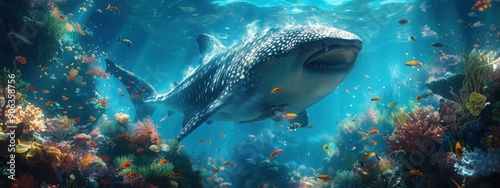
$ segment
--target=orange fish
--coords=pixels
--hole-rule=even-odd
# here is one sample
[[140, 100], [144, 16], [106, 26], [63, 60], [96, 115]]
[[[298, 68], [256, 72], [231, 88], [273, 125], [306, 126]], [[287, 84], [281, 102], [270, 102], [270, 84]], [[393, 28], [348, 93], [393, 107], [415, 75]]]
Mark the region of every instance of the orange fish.
[[331, 176], [329, 175], [318, 175], [318, 178], [321, 179], [328, 180], [332, 180]]
[[80, 121], [80, 118], [77, 117], [73, 119], [73, 122], [76, 123]]
[[99, 105], [102, 106], [106, 106], [107, 103], [106, 100], [102, 99], [101, 98], [98, 102]]
[[82, 110], [83, 108], [83, 106], [79, 106], [78, 109]]
[[411, 169], [410, 174], [414, 175], [418, 175], [421, 176], [424, 174], [419, 170], [412, 170]]
[[22, 64], [26, 64], [26, 62], [27, 62], [25, 57], [21, 56], [16, 56], [15, 58], [18, 62]]
[[121, 165], [121, 167], [125, 169], [126, 168], [130, 168], [131, 166], [130, 162], [127, 158]]
[[97, 146], [96, 142], [92, 141], [90, 143], [89, 141], [89, 146], [93, 147]]
[[274, 88], [271, 92], [273, 94], [275, 94], [283, 90], [283, 88], [279, 87]]
[[220, 171], [218, 170], [220, 169], [214, 168], [210, 171], [213, 173], [216, 173]]
[[220, 133], [221, 136], [225, 138], [227, 136], [223, 133]]
[[160, 162], [160, 164], [166, 164], [168, 161], [165, 159], [161, 159]]
[[373, 140], [370, 140], [370, 143], [373, 145], [377, 145], [377, 142]]
[[284, 151], [281, 149], [277, 149], [270, 154], [270, 159], [271, 159], [280, 153]]
[[42, 92], [45, 94], [49, 93], [49, 90], [43, 90]]
[[181, 149], [185, 148], [185, 145], [181, 145], [180, 144], [179, 149]]
[[416, 100], [421, 100], [421, 96], [419, 95], [417, 95], [416, 98]]
[[379, 131], [376, 129], [372, 129], [367, 133], [372, 134], [379, 134]]
[[26, 90], [27, 89], [35, 93], [37, 93], [37, 88], [33, 86], [26, 86]]
[[54, 104], [54, 101], [50, 100], [52, 101], [47, 101], [46, 104], [46, 106], [53, 104]]
[[112, 184], [113, 181], [110, 179], [102, 179], [101, 178], [100, 183], [110, 185], [108, 184]]
[[292, 120], [295, 119], [298, 115], [294, 113], [289, 113], [282, 115], [282, 120], [286, 120], [284, 119], [288, 120]]
[[367, 139], [369, 135], [366, 134], [362, 136], [361, 141], [366, 140]]
[[62, 100], [65, 100], [63, 101], [70, 99], [64, 95], [62, 95]]
[[71, 76], [67, 76], [67, 81], [71, 81], [71, 80], [75, 79], [75, 76], [69, 75]]
[[371, 101], [376, 102], [376, 101], [380, 101], [382, 99], [378, 97], [373, 97], [375, 98], [371, 98]]
[[158, 137], [154, 136], [156, 137], [154, 137], [150, 140], [152, 140], [152, 142], [156, 142], [158, 139]]
[[415, 67], [418, 66], [422, 66], [422, 63], [416, 60], [411, 60], [407, 62], [404, 64], [407, 66]]
[[479, 11], [483, 11], [485, 9], [489, 7], [492, 7], [491, 2], [491, 0], [478, 0], [471, 8], [471, 10], [478, 9]]
[[130, 172], [127, 174], [128, 178], [134, 178], [138, 176], [136, 173]]
[[201, 143], [204, 143], [206, 141], [202, 139], [199, 139], [200, 144]]
[[457, 141], [456, 144], [455, 149], [455, 153], [457, 157], [457, 158], [461, 158], [464, 152], [462, 147], [459, 141]]
[[89, 121], [95, 121], [97, 119], [95, 117], [91, 116], [89, 117]]
[[183, 178], [183, 174], [181, 173], [175, 173], [174, 174], [170, 174], [169, 173], [168, 178], [174, 179], [172, 178]]
[[153, 133], [153, 131], [149, 129], [145, 131], [145, 134], [149, 135]]

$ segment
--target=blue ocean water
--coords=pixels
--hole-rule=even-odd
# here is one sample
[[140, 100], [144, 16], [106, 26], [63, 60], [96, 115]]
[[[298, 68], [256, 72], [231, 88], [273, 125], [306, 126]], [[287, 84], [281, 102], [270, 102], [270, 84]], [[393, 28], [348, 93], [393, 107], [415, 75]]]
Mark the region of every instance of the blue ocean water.
[[[18, 129], [16, 146], [29, 148], [12, 152], [2, 145], [2, 161], [8, 162], [14, 153], [17, 170], [13, 179], [6, 172], [1, 184], [12, 187], [40, 187], [70, 185], [81, 187], [421, 187], [477, 187], [481, 185], [500, 186], [494, 178], [499, 175], [500, 119], [498, 56], [500, 31], [499, 1], [406, 0], [347, 0], [258, 0], [254, 1], [144, 0], [109, 1], [74, 0], [25, 0], [0, 2], [2, 34], [2, 88], [10, 88], [9, 80], [16, 79], [16, 91], [24, 101], [16, 101], [15, 123], [8, 123], [8, 107], [2, 109], [3, 135], [7, 134], [7, 124], [14, 124]], [[205, 63], [196, 38], [203, 33], [210, 35], [229, 48], [248, 41], [272, 28], [289, 28], [300, 25], [307, 27], [333, 27], [353, 33], [362, 40], [362, 46], [352, 70], [336, 89], [307, 109], [308, 124], [295, 130], [288, 130], [298, 112], [274, 114], [276, 121], [269, 118], [253, 123], [237, 124], [233, 121], [217, 121], [199, 126], [179, 143], [173, 141], [183, 129], [184, 113], [171, 114], [162, 102], [150, 111], [134, 106], [134, 102], [147, 100], [148, 84], [138, 90], [126, 90], [142, 83], [133, 77], [140, 77], [161, 94], [182, 86], [182, 79], [196, 73]], [[108, 59], [131, 73], [120, 75], [110, 70]], [[288, 70], [268, 71], [270, 78], [279, 78], [279, 74]], [[455, 96], [451, 95], [448, 88], [458, 82], [461, 88], [454, 88]], [[0, 103], [4, 107], [12, 98], [5, 95]], [[485, 101], [471, 102], [477, 92]], [[450, 101], [450, 112], [446, 111], [442, 100]], [[313, 83], [321, 88], [328, 80], [319, 80]], [[135, 117], [139, 114], [149, 116], [152, 122]], [[198, 101], [182, 102], [188, 106]], [[2, 142], [8, 143], [8, 137], [2, 137]], [[2, 169], [11, 169], [8, 163]]]

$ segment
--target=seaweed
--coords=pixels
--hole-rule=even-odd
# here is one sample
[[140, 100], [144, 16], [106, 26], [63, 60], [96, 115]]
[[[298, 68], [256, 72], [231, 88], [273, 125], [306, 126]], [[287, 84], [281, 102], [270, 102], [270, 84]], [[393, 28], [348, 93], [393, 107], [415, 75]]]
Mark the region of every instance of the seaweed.
[[467, 110], [467, 103], [470, 99], [470, 94], [473, 93], [483, 94], [483, 88], [485, 85], [488, 78], [488, 74], [493, 70], [492, 63], [496, 54], [495, 52], [491, 51], [487, 53], [474, 49], [468, 54], [466, 53], [464, 48], [462, 55], [465, 62], [465, 78], [463, 82], [463, 87], [459, 90], [459, 94], [457, 96], [453, 91], [449, 91], [454, 94], [455, 101], [460, 104], [462, 110], [457, 110], [455, 113], [455, 121], [446, 127], [451, 127], [451, 130], [455, 132], [460, 132], [464, 123], [468, 121], [474, 120], [478, 120], [481, 116], [476, 116], [471, 113], [471, 111]]
[[[14, 98], [14, 106], [18, 106], [22, 104], [26, 95], [25, 93], [25, 89], [24, 88], [26, 84], [25, 83], [21, 78], [21, 73], [16, 74], [9, 69], [8, 70], [5, 66], [0, 72], [0, 78], [2, 78], [0, 84], [0, 92], [3, 96], [2, 97], [4, 101], [2, 106], [1, 107], [0, 115], [1, 119], [3, 125], [6, 125], [6, 121], [7, 121], [6, 115], [7, 109], [9, 102], [8, 102], [4, 100], [9, 99], [9, 98], [8, 94], [10, 89], [14, 89], [15, 93]], [[16, 65], [14, 61], [14, 70], [16, 70]]]

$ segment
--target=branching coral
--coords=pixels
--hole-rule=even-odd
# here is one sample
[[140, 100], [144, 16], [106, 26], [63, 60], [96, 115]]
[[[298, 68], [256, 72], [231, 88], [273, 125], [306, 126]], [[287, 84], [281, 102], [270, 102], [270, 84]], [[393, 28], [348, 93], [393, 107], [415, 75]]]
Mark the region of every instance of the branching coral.
[[405, 116], [405, 123], [395, 123], [396, 130], [394, 131], [393, 136], [385, 137], [388, 143], [389, 147], [388, 152], [394, 152], [402, 150], [407, 152], [426, 151], [428, 147], [432, 144], [432, 140], [438, 143], [441, 143], [441, 139], [443, 132], [447, 129], [439, 125], [439, 116], [438, 112], [434, 111], [431, 106], [423, 107], [419, 105], [406, 115]]
[[45, 133], [43, 134], [46, 134], [51, 137], [55, 141], [63, 141], [67, 139], [69, 137], [73, 136], [80, 130], [79, 128], [74, 126], [74, 121], [71, 121], [65, 116], [61, 118], [59, 117], [48, 119], [46, 121], [47, 128]]
[[474, 92], [472, 92], [469, 96], [469, 100], [466, 104], [466, 108], [469, 110], [472, 115], [477, 116], [478, 116], [481, 110], [486, 102], [486, 98], [484, 95]]
[[494, 173], [500, 172], [500, 149], [496, 148], [489, 148], [485, 151], [477, 148], [471, 153], [465, 153], [460, 160], [455, 163], [455, 168], [458, 173], [465, 176], [476, 176], [474, 175], [488, 176]]
[[26, 125], [25, 130], [26, 128], [25, 132], [31, 133], [36, 132], [41, 132], [46, 130], [46, 127], [45, 122], [42, 117], [43, 117], [43, 114], [41, 109], [33, 105], [29, 105], [24, 109], [19, 106], [16, 110], [15, 115], [16, 113], [16, 118], [15, 120], [16, 124], [21, 122], [25, 124]]

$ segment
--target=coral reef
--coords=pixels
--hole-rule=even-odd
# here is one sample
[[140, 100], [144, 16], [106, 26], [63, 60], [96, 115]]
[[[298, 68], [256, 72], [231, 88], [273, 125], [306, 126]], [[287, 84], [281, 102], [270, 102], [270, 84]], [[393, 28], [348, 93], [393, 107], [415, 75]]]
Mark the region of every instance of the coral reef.
[[402, 150], [409, 152], [414, 152], [418, 150], [422, 151], [426, 151], [428, 146], [430, 146], [432, 141], [439, 143], [441, 143], [441, 139], [442, 135], [446, 128], [439, 125], [439, 116], [438, 112], [434, 111], [431, 106], [425, 107], [419, 105], [410, 112], [405, 116], [405, 123], [395, 123], [396, 130], [394, 131], [393, 136], [385, 137], [389, 145], [388, 152], [396, 152]]
[[27, 105], [24, 109], [20, 106], [17, 108], [15, 113], [16, 115], [15, 123], [17, 124], [22, 122], [25, 126], [25, 133], [42, 132], [46, 130], [46, 127], [45, 122], [42, 117], [44, 116], [41, 109], [30, 104], [31, 105]]
[[471, 153], [466, 152], [455, 164], [455, 168], [457, 172], [461, 175], [466, 176], [474, 176], [478, 175], [483, 176], [488, 176], [494, 173], [500, 172], [500, 149], [496, 148], [489, 148], [484, 150], [477, 148]]
[[55, 141], [60, 142], [65, 140], [69, 137], [76, 135], [76, 133], [80, 130], [78, 127], [74, 126], [74, 121], [69, 120], [67, 116], [61, 117], [57, 117], [49, 119], [46, 119], [46, 131], [42, 134], [50, 137]]
[[350, 170], [341, 170], [343, 171], [338, 171], [335, 173], [334, 182], [335, 182], [337, 186], [344, 187], [356, 186], [360, 185], [360, 182], [358, 177], [356, 177], [354, 172]]
[[472, 115], [477, 116], [478, 116], [481, 111], [481, 110], [486, 102], [486, 98], [484, 95], [474, 92], [472, 92], [469, 96], [469, 100], [466, 104], [466, 108], [469, 110]]
[[465, 74], [455, 74], [444, 78], [430, 81], [426, 83], [427, 88], [429, 88], [434, 94], [438, 94], [447, 99], [453, 100], [458, 93], [454, 93], [454, 91], [459, 91], [463, 86], [463, 82], [465, 78]]

